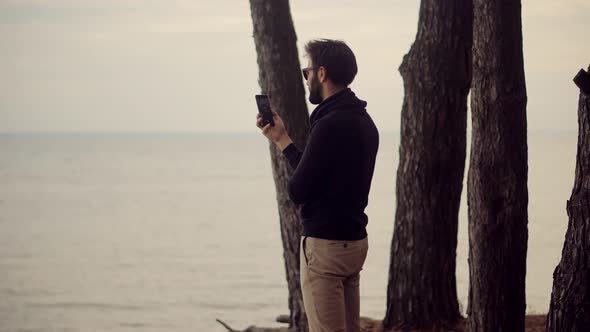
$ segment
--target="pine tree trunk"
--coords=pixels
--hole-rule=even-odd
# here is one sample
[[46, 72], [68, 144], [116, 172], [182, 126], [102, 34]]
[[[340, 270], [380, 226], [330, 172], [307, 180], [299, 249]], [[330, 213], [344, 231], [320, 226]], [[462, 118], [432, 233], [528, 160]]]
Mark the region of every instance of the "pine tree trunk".
[[554, 271], [554, 281], [550, 307], [547, 320], [547, 331], [555, 332], [584, 331], [590, 331], [590, 95], [581, 94], [579, 98], [578, 119], [579, 126], [578, 145], [574, 187], [570, 198], [567, 204], [567, 209], [569, 220], [561, 261]]
[[469, 262], [470, 280], [468, 314], [469, 331], [523, 331], [525, 315], [525, 283], [528, 230], [527, 150], [526, 89], [523, 64], [521, 18], [521, 5], [519, 0], [474, 0], [474, 28], [472, 106], [472, 139], [470, 165], [468, 177], [469, 235]]
[[[304, 147], [309, 129], [309, 118], [305, 101], [305, 95], [296, 45], [296, 36], [290, 13], [289, 2], [285, 0], [276, 1], [256, 0], [250, 0], [259, 73], [259, 83], [263, 94], [269, 94], [272, 109], [277, 111], [282, 118], [290, 136], [298, 147]], [[290, 327], [303, 332], [307, 331], [307, 321], [304, 309], [299, 277], [299, 248], [301, 232], [301, 223], [298, 206], [290, 201], [287, 188], [288, 180], [292, 172], [281, 152], [273, 143], [269, 143], [273, 173], [276, 189], [283, 247], [283, 253], [289, 293]]]
[[458, 217], [466, 157], [466, 134], [467, 100], [471, 77], [472, 18], [471, 0], [457, 0], [447, 1], [423, 0], [421, 3], [417, 37], [409, 52], [404, 58], [399, 69], [404, 81], [405, 94], [402, 110], [400, 160], [397, 175], [397, 205], [391, 250], [386, 315], [383, 322], [385, 326], [426, 328], [438, 325], [452, 325], [460, 318], [455, 275]]

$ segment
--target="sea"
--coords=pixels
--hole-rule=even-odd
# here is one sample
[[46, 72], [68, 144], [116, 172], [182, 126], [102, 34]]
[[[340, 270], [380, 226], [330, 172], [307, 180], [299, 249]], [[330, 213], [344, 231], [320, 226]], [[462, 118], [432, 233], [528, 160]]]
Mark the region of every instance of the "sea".
[[[284, 326], [274, 320], [279, 314], [288, 314], [287, 292], [275, 188], [273, 182], [268, 141], [258, 132], [244, 133], [0, 133], [0, 331], [227, 331], [215, 319], [219, 319], [240, 331], [251, 325], [271, 327]], [[553, 272], [560, 259], [568, 220], [566, 205], [574, 182], [577, 132], [538, 131], [529, 133], [529, 231], [526, 288], [527, 313], [546, 313], [549, 307]], [[369, 252], [361, 276], [361, 315], [378, 319], [384, 317], [390, 252], [395, 210], [395, 178], [399, 156], [399, 132], [383, 132], [368, 207]], [[462, 313], [466, 312], [468, 288], [468, 248], [466, 190], [464, 185], [459, 224], [456, 271], [458, 294]]]

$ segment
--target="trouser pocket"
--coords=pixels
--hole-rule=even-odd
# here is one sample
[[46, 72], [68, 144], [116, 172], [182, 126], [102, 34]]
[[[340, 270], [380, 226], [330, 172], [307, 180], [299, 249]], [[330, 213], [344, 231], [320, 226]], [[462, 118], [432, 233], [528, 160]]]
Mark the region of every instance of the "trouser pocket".
[[302, 250], [304, 257], [306, 265], [308, 265], [308, 257], [306, 251], [306, 244], [307, 236], [304, 236], [303, 240], [302, 241]]

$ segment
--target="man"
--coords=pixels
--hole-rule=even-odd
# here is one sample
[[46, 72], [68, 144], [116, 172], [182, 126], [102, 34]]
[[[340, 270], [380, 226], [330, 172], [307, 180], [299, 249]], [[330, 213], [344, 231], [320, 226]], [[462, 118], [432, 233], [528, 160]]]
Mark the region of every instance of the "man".
[[277, 145], [289, 162], [294, 171], [288, 183], [289, 196], [294, 203], [303, 205], [301, 210], [303, 232], [300, 255], [300, 274], [304, 305], [311, 332], [322, 331], [331, 332], [342, 331], [355, 332], [360, 331], [359, 274], [366, 258], [368, 247], [366, 227], [368, 219], [364, 211], [367, 204], [379, 141], [378, 130], [365, 109], [367, 103], [357, 98], [348, 86], [357, 74], [356, 58], [350, 48], [342, 41], [321, 39], [310, 41], [305, 47], [309, 63], [302, 71], [309, 90], [309, 99], [312, 104], [318, 104], [310, 116], [310, 134], [303, 153], [292, 142], [279, 115], [273, 111], [275, 126], [268, 125], [261, 127], [261, 115], [257, 115], [257, 125], [265, 136]]

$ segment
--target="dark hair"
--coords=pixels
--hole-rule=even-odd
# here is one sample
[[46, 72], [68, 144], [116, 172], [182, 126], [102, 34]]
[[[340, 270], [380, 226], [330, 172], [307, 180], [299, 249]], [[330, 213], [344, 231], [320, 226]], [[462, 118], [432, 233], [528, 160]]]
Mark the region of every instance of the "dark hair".
[[326, 69], [326, 75], [334, 84], [348, 86], [354, 79], [358, 71], [358, 69], [355, 56], [352, 51], [343, 41], [326, 39], [316, 39], [308, 42], [305, 46], [305, 50], [315, 68], [322, 66]]

